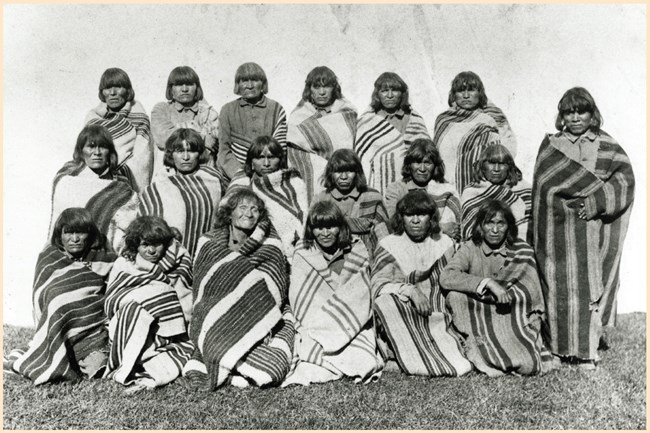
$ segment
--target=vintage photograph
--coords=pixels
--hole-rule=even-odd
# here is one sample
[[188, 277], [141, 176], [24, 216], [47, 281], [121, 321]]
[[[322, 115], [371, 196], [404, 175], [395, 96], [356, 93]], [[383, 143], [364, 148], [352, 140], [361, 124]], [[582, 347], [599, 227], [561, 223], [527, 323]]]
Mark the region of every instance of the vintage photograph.
[[3, 4], [3, 429], [280, 429], [284, 430], [363, 429], [474, 430], [497, 429], [646, 429], [646, 315], [647, 5], [613, 4]]

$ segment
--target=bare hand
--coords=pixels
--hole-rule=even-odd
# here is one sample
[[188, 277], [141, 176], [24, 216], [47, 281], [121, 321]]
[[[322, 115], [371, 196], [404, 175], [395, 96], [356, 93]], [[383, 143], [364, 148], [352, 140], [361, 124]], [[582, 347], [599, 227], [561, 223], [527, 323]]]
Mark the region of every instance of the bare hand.
[[413, 304], [415, 309], [419, 314], [423, 316], [427, 316], [431, 315], [432, 311], [431, 305], [428, 298], [420, 291], [417, 287], [413, 286], [413, 290], [411, 292], [410, 299]]
[[496, 301], [496, 303], [501, 304], [508, 304], [512, 303], [512, 297], [508, 290], [502, 286], [499, 282], [491, 279], [486, 285], [486, 287], [494, 297]]

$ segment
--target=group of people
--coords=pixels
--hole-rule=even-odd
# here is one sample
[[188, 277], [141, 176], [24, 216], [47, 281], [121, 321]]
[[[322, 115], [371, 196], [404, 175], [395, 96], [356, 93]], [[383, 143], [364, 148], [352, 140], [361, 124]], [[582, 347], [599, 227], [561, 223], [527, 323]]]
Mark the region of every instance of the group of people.
[[620, 259], [634, 194], [634, 178], [629, 160], [622, 148], [601, 129], [602, 117], [589, 91], [578, 87], [568, 90], [559, 101], [555, 133], [546, 135], [540, 147], [531, 186], [515, 163], [517, 143], [504, 113], [488, 99], [481, 79], [473, 72], [460, 72], [451, 83], [448, 109], [437, 117], [432, 134], [409, 102], [409, 87], [396, 73], [384, 72], [375, 81], [369, 108], [360, 113], [344, 97], [335, 72], [322, 65], [307, 75], [302, 98], [287, 120], [283, 107], [266, 96], [269, 86], [264, 70], [255, 63], [243, 63], [235, 73], [234, 92], [240, 97], [224, 105], [219, 113], [205, 100], [198, 75], [188, 66], [176, 67], [169, 75], [164, 101], [154, 106], [150, 119], [137, 101], [128, 74], [117, 68], [106, 69], [99, 84], [99, 105], [90, 111], [69, 162], [54, 176], [49, 242], [37, 260], [33, 297], [36, 332], [29, 345], [4, 355], [4, 370], [30, 378], [35, 383], [101, 377], [115, 380], [134, 392], [179, 380], [190, 389], [212, 390], [229, 383], [238, 386], [283, 386], [331, 381], [346, 377], [363, 384], [380, 379], [383, 370], [391, 367], [412, 375], [461, 376], [475, 369], [490, 376], [539, 374], [564, 364], [595, 370], [601, 350], [607, 348], [605, 328], [614, 324]]

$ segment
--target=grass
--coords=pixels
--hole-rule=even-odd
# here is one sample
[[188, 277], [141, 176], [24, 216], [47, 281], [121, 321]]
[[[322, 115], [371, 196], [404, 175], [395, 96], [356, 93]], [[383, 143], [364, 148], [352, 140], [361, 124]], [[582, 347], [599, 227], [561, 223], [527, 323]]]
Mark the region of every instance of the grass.
[[[565, 367], [544, 376], [491, 378], [475, 373], [459, 378], [431, 378], [411, 377], [395, 372], [386, 372], [378, 382], [364, 386], [346, 380], [307, 387], [292, 387], [285, 389], [240, 389], [229, 387], [210, 393], [190, 393], [175, 382], [163, 388], [126, 396], [122, 386], [108, 380], [99, 380], [36, 386], [21, 378], [4, 376], [4, 429], [642, 429], [646, 429], [646, 313], [620, 315], [618, 327], [609, 335], [611, 349], [604, 352], [598, 370], [591, 372]], [[4, 350], [26, 343], [33, 330], [4, 326]]]

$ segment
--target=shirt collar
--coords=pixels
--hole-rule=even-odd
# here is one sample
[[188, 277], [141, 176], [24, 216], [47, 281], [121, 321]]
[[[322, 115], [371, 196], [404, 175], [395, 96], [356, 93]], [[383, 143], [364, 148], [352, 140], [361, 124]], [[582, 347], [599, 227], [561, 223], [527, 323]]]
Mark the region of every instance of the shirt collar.
[[173, 105], [175, 109], [179, 112], [181, 112], [185, 110], [191, 111], [195, 113], [198, 113], [199, 107], [199, 103], [197, 100], [192, 106], [188, 107], [187, 107], [180, 103], [176, 101], [173, 101]]
[[425, 189], [426, 191], [426, 187], [424, 187], [418, 186], [412, 179], [405, 183], [408, 190], [409, 191], [420, 189]]
[[352, 189], [352, 191], [347, 194], [342, 194], [339, 190], [335, 188], [330, 191], [330, 193], [335, 200], [339, 201], [348, 198], [348, 197], [357, 200], [360, 195], [360, 193], [356, 187]]
[[493, 249], [488, 246], [484, 241], [481, 246], [481, 249], [485, 255], [486, 256], [496, 255], [500, 255], [504, 257], [507, 257], [507, 249], [505, 243], [505, 241], [499, 249]]
[[569, 134], [565, 131], [561, 132], [565, 137], [567, 139], [572, 143], [574, 143], [578, 140], [583, 137], [593, 142], [597, 138], [597, 134], [593, 131], [590, 129], [584, 133], [580, 136], [574, 136], [571, 134]]
[[391, 113], [389, 113], [383, 109], [378, 110], [378, 114], [386, 119], [396, 118], [400, 120], [404, 118], [405, 114], [406, 114], [402, 108], [398, 108], [395, 112]]
[[249, 106], [256, 107], [265, 108], [267, 104], [267, 99], [264, 94], [263, 96], [262, 94], [262, 98], [254, 104], [252, 104], [244, 99], [245, 98], [239, 98], [239, 103], [242, 107], [247, 105]]

